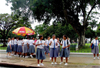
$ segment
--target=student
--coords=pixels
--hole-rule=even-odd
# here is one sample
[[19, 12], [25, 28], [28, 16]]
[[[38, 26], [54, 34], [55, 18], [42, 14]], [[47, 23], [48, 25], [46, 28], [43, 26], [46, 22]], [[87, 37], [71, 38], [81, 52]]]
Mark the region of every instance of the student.
[[30, 38], [29, 43], [28, 41], [29, 47], [29, 49], [30, 57], [33, 58], [33, 54], [35, 53], [35, 44], [33, 38]]
[[28, 52], [28, 40], [29, 42], [28, 38], [27, 38], [23, 40], [23, 53], [25, 58], [28, 58], [27, 54]]
[[11, 40], [11, 41], [12, 53], [11, 55], [14, 55], [14, 36]]
[[23, 43], [21, 38], [19, 38], [18, 43], [18, 49], [17, 50], [19, 57], [22, 57], [22, 47]]
[[14, 49], [15, 55], [16, 57], [18, 45], [16, 36], [14, 39]]
[[70, 47], [70, 42], [68, 40], [69, 44], [67, 42], [67, 36], [65, 35], [63, 35], [63, 39], [60, 44], [60, 41], [59, 43], [62, 47], [60, 55], [61, 57], [61, 63], [60, 64], [64, 63], [63, 62], [63, 57], [66, 57], [66, 61], [65, 65], [69, 65], [67, 64], [69, 55], [68, 50], [69, 45]]
[[59, 57], [60, 50], [60, 46], [59, 41], [60, 43], [59, 38], [57, 38], [58, 46], [57, 50], [58, 48], [58, 55]]
[[93, 43], [94, 44], [94, 48], [92, 50], [94, 57], [95, 60], [95, 56], [97, 53], [97, 59], [99, 59], [99, 45], [98, 47], [99, 43], [98, 38], [96, 35], [95, 39], [92, 40], [91, 45], [91, 47]]
[[7, 51], [7, 56], [5, 57], [11, 57], [11, 50], [12, 52], [11, 48], [12, 50], [11, 44], [11, 40], [12, 39], [8, 38], [7, 48], [6, 53]]
[[57, 36], [53, 35], [52, 38], [51, 40], [50, 38], [50, 45], [49, 43], [50, 47], [50, 55], [52, 63], [50, 64], [54, 64], [53, 61], [53, 57], [55, 60], [55, 64], [57, 64], [56, 61], [56, 57], [58, 57], [57, 54], [58, 56], [57, 47], [58, 43], [57, 45], [57, 39], [54, 38]]
[[[36, 56], [38, 64], [37, 66], [41, 66], [39, 65], [44, 66], [43, 61], [46, 57], [45, 58], [44, 47], [45, 43], [44, 42], [42, 39], [43, 39], [43, 36], [41, 34], [39, 37], [39, 41], [38, 39], [36, 43], [37, 49]], [[39, 60], [41, 60], [41, 64], [39, 64]]]
[[47, 55], [50, 56], [49, 46], [50, 42], [50, 37], [48, 36], [47, 40], [45, 42], [46, 46], [44, 46], [45, 54], [49, 54]]

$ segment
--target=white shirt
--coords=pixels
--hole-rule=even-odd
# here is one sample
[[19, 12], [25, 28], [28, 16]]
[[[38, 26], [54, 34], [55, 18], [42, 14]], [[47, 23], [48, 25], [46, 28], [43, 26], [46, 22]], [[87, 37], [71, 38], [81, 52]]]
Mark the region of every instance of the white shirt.
[[18, 40], [18, 46], [22, 46], [23, 42], [22, 40]]
[[28, 43], [31, 47], [32, 46], [34, 42], [34, 40], [29, 40]]
[[43, 40], [37, 40], [36, 45], [39, 44], [40, 44], [42, 43], [43, 44], [36, 47], [42, 49], [44, 48], [44, 45], [45, 41]]
[[17, 39], [14, 39], [14, 44], [18, 44], [17, 41]]
[[14, 45], [14, 40], [11, 40], [11, 45]]
[[58, 44], [57, 41], [57, 39], [55, 39], [53, 41], [53, 39], [50, 39], [50, 42], [52, 42], [50, 46], [50, 48], [54, 48], [54, 41], [55, 40], [55, 47], [56, 48], [59, 46], [57, 45], [56, 44]]
[[58, 45], [59, 46], [60, 46], [59, 42]]
[[27, 45], [29, 41], [28, 39], [23, 39], [24, 46], [25, 45]]
[[[62, 46], [62, 48], [66, 46], [70, 45], [70, 41], [66, 39], [67, 40], [62, 40], [61, 42]], [[65, 41], [65, 44], [67, 45], [64, 45], [64, 41]], [[68, 41], [68, 42], [67, 43], [67, 41]]]
[[[94, 39], [93, 39], [91, 43], [95, 44], [94, 45], [94, 46], [98, 46], [99, 42], [98, 40]], [[97, 40], [97, 44], [96, 42]]]
[[11, 45], [11, 41], [10, 40], [7, 44], [9, 47]]
[[50, 43], [50, 40], [46, 40], [45, 43], [45, 45], [46, 43], [48, 47]]

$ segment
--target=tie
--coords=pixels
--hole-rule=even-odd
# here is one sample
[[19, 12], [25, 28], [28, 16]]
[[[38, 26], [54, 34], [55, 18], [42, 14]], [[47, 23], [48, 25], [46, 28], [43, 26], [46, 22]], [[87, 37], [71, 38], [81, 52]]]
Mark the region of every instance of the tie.
[[96, 47], [97, 45], [97, 39], [96, 41]]
[[48, 42], [48, 47], [49, 45], [49, 40]]
[[55, 49], [55, 39], [54, 41], [54, 51]]
[[[42, 44], [42, 41], [41, 42]], [[41, 46], [42, 46], [42, 45], [41, 44]]]
[[64, 47], [66, 47], [66, 44], [64, 40]]

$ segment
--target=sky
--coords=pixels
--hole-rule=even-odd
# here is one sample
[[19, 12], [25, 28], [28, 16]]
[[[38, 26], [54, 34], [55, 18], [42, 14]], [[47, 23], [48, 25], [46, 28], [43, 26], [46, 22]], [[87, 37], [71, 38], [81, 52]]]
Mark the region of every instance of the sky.
[[[0, 0], [0, 14], [6, 13], [11, 14], [11, 12], [12, 12], [10, 8], [11, 8], [11, 4], [10, 3], [7, 7], [6, 2], [6, 0]], [[35, 29], [35, 26], [42, 24], [43, 24], [43, 22], [33, 21], [35, 22], [31, 24], [32, 28]], [[98, 22], [100, 22], [100, 17], [99, 19], [100, 16], [97, 15], [98, 19], [99, 17]], [[99, 13], [100, 10], [96, 9], [92, 11], [98, 11]], [[90, 6], [87, 10], [87, 11], [90, 10]], [[51, 20], [50, 25], [51, 25], [53, 20]], [[95, 27], [94, 30], [96, 29]], [[81, 20], [81, 17], [80, 18]]]
[[[11, 14], [11, 12], [12, 12], [10, 8], [11, 8], [12, 5], [10, 3], [7, 7], [6, 2], [6, 0], [0, 0], [0, 14], [2, 14], [6, 13]], [[35, 28], [35, 26], [38, 25], [42, 24], [42, 22], [39, 23], [37, 20], [36, 22], [34, 21], [36, 23], [32, 23], [31, 25], [34, 30]]]

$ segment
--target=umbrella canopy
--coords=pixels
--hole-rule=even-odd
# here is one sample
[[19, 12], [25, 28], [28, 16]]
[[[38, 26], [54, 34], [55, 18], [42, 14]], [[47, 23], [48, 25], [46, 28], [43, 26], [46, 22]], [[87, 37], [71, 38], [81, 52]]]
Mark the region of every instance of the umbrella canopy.
[[18, 35], [26, 36], [24, 35], [34, 35], [35, 33], [36, 32], [31, 29], [26, 27], [20, 27], [16, 29], [11, 32]]

